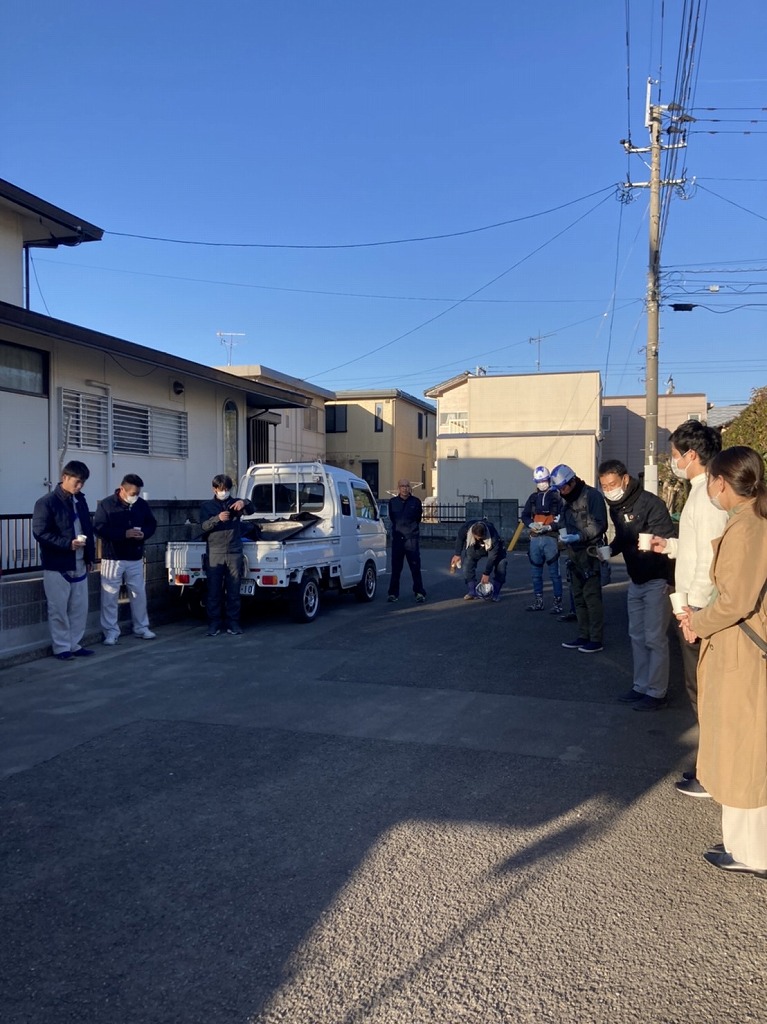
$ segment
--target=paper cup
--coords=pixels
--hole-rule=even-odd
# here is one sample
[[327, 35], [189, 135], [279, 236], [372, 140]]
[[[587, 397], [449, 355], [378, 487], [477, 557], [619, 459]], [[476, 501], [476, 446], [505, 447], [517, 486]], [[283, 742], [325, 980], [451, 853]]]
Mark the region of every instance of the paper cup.
[[638, 538], [638, 547], [640, 551], [651, 551], [651, 546], [652, 534], [648, 533], [639, 533]]
[[79, 534], [75, 537], [78, 542], [85, 543], [87, 540], [87, 536], [84, 534]]
[[609, 545], [597, 547], [597, 557], [602, 561], [608, 561], [611, 556], [611, 549]]
[[675, 615], [679, 615], [683, 613], [685, 607], [688, 603], [688, 594], [685, 592], [674, 592], [669, 595], [673, 611]]
[[567, 536], [568, 532], [567, 528], [564, 528], [559, 530], [559, 536], [562, 541]]

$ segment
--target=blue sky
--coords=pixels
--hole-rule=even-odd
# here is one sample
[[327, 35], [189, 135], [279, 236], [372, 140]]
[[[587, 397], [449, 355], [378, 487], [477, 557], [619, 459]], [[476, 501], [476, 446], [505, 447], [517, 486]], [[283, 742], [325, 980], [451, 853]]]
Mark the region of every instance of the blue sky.
[[[329, 388], [398, 387], [415, 394], [466, 369], [524, 373], [542, 371], [599, 369], [609, 395], [643, 392], [648, 191], [634, 190], [635, 202], [622, 206], [613, 195], [616, 182], [648, 180], [647, 168], [618, 145], [630, 130], [635, 145], [645, 145], [645, 81], [660, 73], [660, 103], [672, 101], [682, 16], [694, 4], [671, 0], [467, 4], [447, 0], [355, 2], [135, 2], [130, 5], [40, 0], [7, 13], [3, 84], [1, 177], [106, 229], [102, 242], [34, 255], [33, 309], [213, 366], [228, 361], [217, 332], [238, 333], [232, 363], [262, 363]], [[710, 1], [696, 60], [695, 125], [679, 164], [699, 183], [690, 200], [673, 199], [663, 246], [665, 302], [695, 301], [693, 313], [662, 311], [660, 382], [672, 375], [677, 392], [704, 392], [716, 405], [748, 400], [751, 388], [767, 384], [767, 214], [767, 109], [767, 5], [754, 0]], [[129, 235], [268, 246], [231, 248], [142, 240]], [[448, 234], [456, 237], [355, 248], [280, 248], [347, 245]], [[516, 223], [463, 235], [454, 234], [514, 219]]]

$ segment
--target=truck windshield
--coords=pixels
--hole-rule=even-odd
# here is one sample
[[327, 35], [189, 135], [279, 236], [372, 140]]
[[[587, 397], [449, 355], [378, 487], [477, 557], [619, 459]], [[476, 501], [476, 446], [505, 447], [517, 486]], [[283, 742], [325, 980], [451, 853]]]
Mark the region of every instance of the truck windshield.
[[[257, 483], [253, 488], [251, 497], [256, 513], [268, 514], [293, 513], [301, 511], [317, 511], [323, 508], [325, 501], [324, 484], [313, 481], [299, 482], [297, 489], [295, 481], [277, 483], [273, 488], [271, 483]], [[274, 505], [272, 501], [274, 494]]]

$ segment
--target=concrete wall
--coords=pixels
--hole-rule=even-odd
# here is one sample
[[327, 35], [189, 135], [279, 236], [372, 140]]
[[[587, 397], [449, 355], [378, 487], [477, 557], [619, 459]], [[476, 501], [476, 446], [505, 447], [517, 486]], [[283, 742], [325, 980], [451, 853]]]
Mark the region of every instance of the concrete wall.
[[[0, 579], [0, 667], [48, 653], [50, 649], [46, 607], [41, 573], [18, 576], [6, 576]], [[187, 614], [178, 600], [178, 595], [167, 583], [165, 567], [165, 546], [168, 541], [194, 539], [199, 535], [199, 501], [190, 502], [182, 501], [149, 501], [158, 523], [157, 533], [146, 544], [145, 573], [151, 625], [159, 624]], [[86, 638], [88, 643], [101, 641], [101, 631], [99, 623], [100, 575], [96, 570], [89, 577], [90, 608]], [[120, 607], [121, 622], [130, 618], [127, 596], [123, 595]]]

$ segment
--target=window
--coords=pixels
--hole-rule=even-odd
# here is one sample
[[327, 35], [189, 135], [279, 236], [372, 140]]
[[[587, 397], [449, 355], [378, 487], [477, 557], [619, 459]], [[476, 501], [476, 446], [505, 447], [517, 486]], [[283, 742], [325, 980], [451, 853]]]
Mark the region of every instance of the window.
[[323, 508], [325, 500], [325, 489], [322, 483], [311, 481], [300, 481], [298, 488], [298, 501], [296, 497], [296, 483], [259, 483], [252, 488], [251, 499], [257, 513], [268, 514], [282, 514], [303, 511], [318, 511]]
[[[188, 457], [188, 426], [187, 413], [120, 402], [112, 402], [112, 447], [115, 452], [182, 458]], [[105, 453], [109, 447], [109, 401], [106, 396], [83, 394], [67, 389], [60, 389], [60, 447], [97, 450]]]
[[378, 511], [373, 498], [369, 490], [359, 485], [352, 483], [352, 488], [357, 518], [369, 520], [378, 520]]
[[319, 411], [316, 406], [311, 406], [304, 409], [304, 429], [313, 432], [319, 432]]
[[347, 405], [328, 405], [325, 410], [326, 418], [326, 433], [343, 433], [347, 432]]
[[349, 496], [347, 484], [339, 483], [338, 488], [342, 516], [351, 516], [351, 502]]
[[468, 413], [464, 411], [454, 412], [440, 413], [440, 428], [445, 428], [446, 433], [466, 433], [468, 430]]
[[224, 405], [223, 414], [224, 472], [235, 481], [238, 479], [239, 458], [238, 431], [238, 411], [236, 403], [229, 399]]
[[48, 393], [48, 353], [11, 344], [0, 342], [0, 389], [45, 397]]
[[106, 451], [108, 447], [108, 402], [106, 396], [82, 394], [62, 388], [60, 404], [60, 432], [59, 447], [64, 450], [68, 448], [89, 449], [100, 451]]
[[424, 415], [421, 411], [418, 414], [418, 439], [424, 439]]
[[383, 403], [375, 403], [374, 432], [383, 432], [384, 427], [383, 414]]
[[611, 415], [607, 414], [602, 414], [601, 419], [601, 428], [604, 433], [608, 433], [611, 429]]

